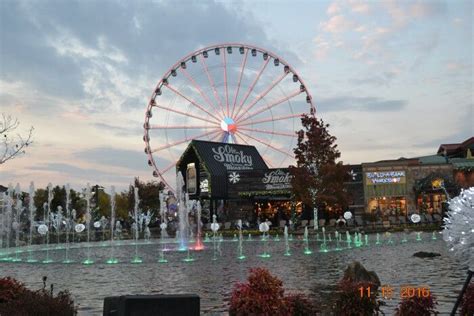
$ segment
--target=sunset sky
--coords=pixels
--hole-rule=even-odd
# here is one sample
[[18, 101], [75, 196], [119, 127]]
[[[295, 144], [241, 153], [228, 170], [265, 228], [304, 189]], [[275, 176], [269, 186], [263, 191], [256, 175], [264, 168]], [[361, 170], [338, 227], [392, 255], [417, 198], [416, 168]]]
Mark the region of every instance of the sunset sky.
[[24, 156], [0, 166], [0, 184], [20, 183], [25, 191], [31, 180], [39, 187], [50, 183], [62, 185], [69, 182], [75, 188], [83, 187], [87, 182], [124, 188], [137, 176], [144, 180], [153, 179], [144, 154], [142, 142], [144, 114], [149, 97], [159, 79], [172, 64], [195, 49], [222, 42], [243, 42], [270, 49], [287, 60], [304, 79], [316, 105], [317, 115], [331, 125], [330, 132], [335, 135], [345, 164], [433, 154], [441, 143], [460, 142], [474, 135], [473, 92], [473, 1], [467, 1], [212, 1], [20, 1], [0, 0], [0, 112], [13, 115], [21, 121], [20, 132], [24, 133], [34, 125], [34, 143]]

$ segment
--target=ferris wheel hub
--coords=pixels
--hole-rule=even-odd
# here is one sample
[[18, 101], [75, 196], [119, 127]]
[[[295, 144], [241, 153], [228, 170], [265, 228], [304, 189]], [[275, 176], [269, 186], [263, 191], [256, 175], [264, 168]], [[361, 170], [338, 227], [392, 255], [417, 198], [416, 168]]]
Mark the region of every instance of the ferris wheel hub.
[[237, 128], [237, 126], [235, 122], [232, 118], [228, 117], [224, 117], [221, 121], [220, 125], [222, 130], [225, 132], [233, 134], [236, 132]]

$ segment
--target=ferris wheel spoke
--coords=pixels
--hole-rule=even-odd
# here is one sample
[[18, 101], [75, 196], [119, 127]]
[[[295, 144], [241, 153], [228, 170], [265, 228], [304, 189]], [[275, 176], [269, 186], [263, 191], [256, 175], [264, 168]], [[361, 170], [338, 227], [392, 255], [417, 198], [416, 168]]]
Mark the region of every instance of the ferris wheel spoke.
[[188, 97], [169, 84], [168, 84], [164, 87], [166, 87], [189, 102], [202, 111], [209, 115], [209, 116], [214, 118], [218, 123], [220, 120], [220, 119], [216, 117], [216, 116], [205, 109], [200, 105], [195, 102], [194, 100], [189, 97]]
[[236, 116], [238, 116], [241, 110], [247, 99], [253, 90], [260, 77], [268, 64], [270, 60], [270, 58], [267, 58], [267, 59], [260, 69], [258, 74], [252, 83], [243, 100], [240, 104], [239, 108], [236, 114]]
[[160, 173], [163, 174], [167, 173], [170, 170], [177, 165], [175, 164], [177, 163], [171, 163], [171, 164], [167, 166], [167, 167], [162, 170], [160, 170]]
[[243, 130], [248, 131], [261, 133], [275, 135], [285, 136], [292, 137], [296, 137], [296, 134], [295, 134], [280, 132], [271, 131], [259, 129], [249, 128], [239, 127], [239, 130]]
[[287, 152], [274, 146], [259, 139], [241, 131], [238, 132], [245, 136], [252, 139], [277, 151], [292, 158], [295, 158], [292, 156]]
[[247, 108], [243, 110], [243, 114], [242, 112], [239, 117], [236, 118], [237, 121], [246, 113], [251, 109], [263, 98], [277, 85], [286, 77], [288, 73], [285, 72], [274, 81], [272, 83], [264, 92], [260, 94], [251, 102]]
[[248, 117], [248, 118], [241, 121], [240, 120], [239, 127], [244, 126], [262, 123], [275, 121], [282, 120], [291, 119], [289, 118], [303, 117], [301, 116], [305, 114], [304, 113], [301, 113], [297, 114], [283, 116], [275, 117], [267, 117], [269, 118], [253, 121], [248, 121], [253, 117]]
[[210, 137], [210, 141], [213, 141], [219, 138], [220, 136], [222, 139], [223, 135], [223, 132], [222, 132], [220, 133], [219, 133], [211, 138]]
[[[149, 129], [206, 129], [210, 127], [207, 125], [168, 125], [170, 126], [162, 125], [150, 125]], [[216, 124], [215, 124], [216, 126], [218, 125]]]
[[191, 137], [187, 137], [183, 139], [177, 141], [157, 148], [150, 151], [153, 153], [179, 145], [189, 141], [193, 139], [201, 138], [215, 133], [219, 133], [222, 131], [221, 130], [217, 128], [212, 131], [208, 132], [195, 136]]
[[235, 106], [240, 89], [241, 83], [243, 76], [248, 55], [249, 49], [246, 49], [245, 55], [243, 60], [242, 63], [239, 78], [236, 91], [234, 98], [233, 104], [231, 117], [234, 117]]
[[[237, 133], [235, 133], [236, 137], [241, 139], [246, 145], [250, 145], [244, 138]], [[272, 168], [273, 168], [273, 163], [269, 162], [271, 161], [269, 160], [264, 157], [261, 158]]]
[[220, 107], [223, 115], [225, 118], [225, 113], [218, 93], [213, 80], [211, 76], [206, 63], [203, 56], [201, 54], [200, 57], [201, 64], [206, 73], [208, 80], [211, 85], [213, 92], [214, 96]]
[[[294, 97], [304, 92], [299, 89], [298, 90], [288, 96], [285, 97], [272, 103], [261, 109], [253, 113], [249, 113], [247, 117], [254, 117], [259, 114], [268, 110], [284, 102], [289, 100]], [[239, 121], [238, 121], [236, 122], [241, 122]]]
[[217, 114], [219, 113], [219, 109], [211, 102], [209, 98], [204, 92], [201, 88], [196, 82], [190, 73], [183, 68], [181, 68], [181, 71], [187, 78], [198, 91], [199, 93], [206, 102], [212, 109], [216, 111], [216, 115]]
[[190, 117], [203, 121], [208, 122], [214, 124], [218, 124], [214, 121], [212, 121], [202, 117], [191, 114], [181, 111], [171, 108], [167, 107], [157, 104], [153, 105], [155, 106], [162, 109], [185, 116]]
[[226, 49], [223, 49], [223, 55], [222, 53], [223, 58], [224, 74], [224, 78], [225, 94], [226, 100], [227, 116], [229, 116], [230, 115], [229, 110], [228, 90], [227, 75], [227, 64], [226, 53]]

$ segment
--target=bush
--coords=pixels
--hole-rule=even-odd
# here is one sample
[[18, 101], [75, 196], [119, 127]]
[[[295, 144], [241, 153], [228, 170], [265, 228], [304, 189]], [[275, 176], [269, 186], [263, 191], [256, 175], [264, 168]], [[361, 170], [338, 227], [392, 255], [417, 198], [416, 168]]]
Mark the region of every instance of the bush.
[[[364, 281], [357, 282], [344, 278], [338, 283], [338, 293], [336, 296], [335, 304], [333, 309], [336, 315], [347, 316], [358, 315], [356, 316], [367, 315], [377, 315], [380, 311], [380, 307], [383, 303], [377, 299], [378, 297], [378, 287], [375, 283]], [[367, 288], [370, 288], [370, 296], [367, 292]]]
[[319, 311], [311, 301], [309, 301], [307, 297], [303, 295], [299, 294], [292, 294], [294, 295], [289, 295], [286, 297], [286, 301], [288, 305], [291, 309], [290, 314], [294, 316], [299, 316], [316, 315], [320, 312]]
[[229, 315], [263, 315], [261, 316], [269, 315], [276, 316], [280, 315], [284, 316], [291, 315], [315, 315], [316, 310], [313, 304], [307, 298], [302, 295], [292, 295], [285, 297], [283, 285], [282, 281], [271, 275], [269, 271], [263, 268], [255, 268], [250, 270], [250, 273], [246, 283], [237, 283], [235, 286], [231, 295], [229, 311]]
[[76, 314], [76, 309], [73, 301], [69, 293], [66, 291], [59, 292], [55, 297], [53, 294], [53, 288], [52, 284], [50, 293], [46, 289], [46, 277], [43, 278], [44, 289], [36, 291], [32, 291], [27, 288], [21, 283], [10, 277], [0, 279], [0, 315], [15, 315], [22, 316], [33, 315], [37, 316], [74, 315]]
[[461, 315], [464, 316], [470, 316], [474, 315], [474, 283], [470, 283], [463, 297], [463, 299], [461, 303]]
[[431, 293], [426, 297], [414, 295], [416, 296], [409, 298], [404, 298], [399, 304], [395, 312], [395, 316], [410, 316], [412, 315], [427, 316], [439, 314], [436, 311], [435, 306], [437, 303], [435, 298]]

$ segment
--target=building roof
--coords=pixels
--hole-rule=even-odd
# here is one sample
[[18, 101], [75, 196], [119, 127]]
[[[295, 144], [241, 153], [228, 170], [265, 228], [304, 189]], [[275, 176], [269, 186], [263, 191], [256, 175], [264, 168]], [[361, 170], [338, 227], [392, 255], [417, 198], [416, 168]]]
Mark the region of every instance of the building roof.
[[443, 154], [443, 156], [446, 150], [446, 155], [449, 157], [455, 157], [462, 158], [466, 157], [466, 153], [468, 148], [472, 150], [474, 150], [474, 137], [470, 137], [461, 143], [441, 144], [437, 152], [439, 154]]
[[446, 158], [444, 156], [436, 155], [431, 155], [427, 156], [424, 156], [416, 158], [419, 160], [420, 164], [447, 164]]
[[459, 170], [468, 170], [466, 171], [474, 170], [474, 159], [458, 158], [451, 158], [450, 160], [454, 168], [454, 169]]

